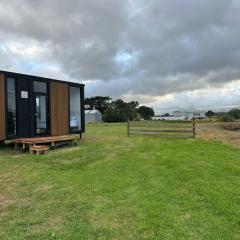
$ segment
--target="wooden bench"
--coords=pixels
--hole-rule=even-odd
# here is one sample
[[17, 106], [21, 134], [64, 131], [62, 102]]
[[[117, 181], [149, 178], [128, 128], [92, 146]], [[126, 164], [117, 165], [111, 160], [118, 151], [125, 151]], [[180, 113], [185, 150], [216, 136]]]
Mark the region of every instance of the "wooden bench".
[[39, 145], [37, 146], [36, 144], [35, 146], [31, 146], [30, 149], [30, 153], [32, 154], [36, 153], [38, 156], [41, 152], [43, 154], [47, 154], [49, 149], [49, 147], [44, 145]]

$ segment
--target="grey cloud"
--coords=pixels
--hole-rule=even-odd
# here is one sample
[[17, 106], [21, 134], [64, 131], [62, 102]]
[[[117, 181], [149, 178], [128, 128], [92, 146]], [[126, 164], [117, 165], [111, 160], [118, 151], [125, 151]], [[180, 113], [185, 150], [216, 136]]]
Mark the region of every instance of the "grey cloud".
[[233, 108], [240, 107], [239, 99], [240, 95], [240, 90], [239, 85], [240, 81], [238, 81], [231, 83], [230, 87], [235, 89], [228, 89], [214, 88], [202, 91], [193, 92], [184, 92], [177, 94], [175, 94], [169, 98], [164, 99], [161, 101], [148, 103], [150, 104], [148, 105], [154, 107], [155, 111], [158, 113], [170, 112], [177, 109], [194, 110], [198, 109], [199, 110], [203, 110], [208, 111], [206, 110], [221, 111], [228, 111]]
[[[240, 51], [239, 47], [240, 37], [240, 3], [236, 0], [203, 0], [199, 1], [185, 0], [151, 0], [147, 1], [139, 0], [123, 0], [119, 1], [109, 0], [98, 1], [94, 0], [83, 1], [71, 0], [46, 0], [38, 1], [26, 0], [18, 1], [0, 0], [0, 34], [5, 36], [5, 41], [14, 39], [18, 41], [25, 39], [31, 39], [41, 44], [46, 43], [48, 47], [48, 57], [43, 61], [58, 65], [61, 69], [61, 73], [70, 78], [90, 82], [87, 89], [89, 95], [97, 95], [101, 94], [121, 97], [126, 94], [152, 96], [157, 96], [189, 90], [202, 89], [208, 87], [216, 87], [240, 78]], [[134, 59], [123, 63], [116, 61], [119, 52], [124, 52]], [[2, 59], [9, 59], [9, 56], [3, 56], [0, 50]]]

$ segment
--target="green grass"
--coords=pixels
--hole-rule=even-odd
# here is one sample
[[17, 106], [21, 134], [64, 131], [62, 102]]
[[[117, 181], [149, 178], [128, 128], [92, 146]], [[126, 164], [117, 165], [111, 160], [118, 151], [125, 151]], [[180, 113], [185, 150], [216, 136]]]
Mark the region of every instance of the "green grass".
[[132, 239], [240, 239], [240, 150], [217, 142], [206, 142], [199, 140], [172, 140], [126, 137], [126, 126], [119, 124], [110, 125], [88, 125], [86, 139], [77, 147], [65, 148], [50, 152], [48, 156], [31, 156], [27, 154], [13, 153], [7, 149], [0, 150], [0, 239]]

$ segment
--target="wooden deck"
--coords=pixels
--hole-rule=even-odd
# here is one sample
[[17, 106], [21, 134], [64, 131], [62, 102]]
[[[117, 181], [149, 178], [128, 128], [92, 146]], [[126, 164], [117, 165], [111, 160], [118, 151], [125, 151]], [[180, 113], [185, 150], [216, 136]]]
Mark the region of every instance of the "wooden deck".
[[70, 135], [53, 136], [43, 137], [25, 138], [12, 139], [14, 140], [10, 141], [15, 144], [15, 148], [17, 149], [21, 146], [24, 151], [27, 149], [29, 149], [33, 146], [40, 144], [44, 145], [45, 144], [50, 144], [53, 148], [57, 143], [70, 141], [75, 144], [76, 144], [79, 139], [80, 139], [80, 135], [76, 134], [72, 134]]

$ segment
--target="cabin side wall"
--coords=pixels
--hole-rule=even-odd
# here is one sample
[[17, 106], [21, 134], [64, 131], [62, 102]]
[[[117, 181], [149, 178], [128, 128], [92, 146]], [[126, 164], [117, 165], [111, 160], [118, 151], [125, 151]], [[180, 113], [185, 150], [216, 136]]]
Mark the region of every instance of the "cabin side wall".
[[6, 138], [6, 126], [5, 121], [6, 123], [5, 108], [5, 87], [4, 74], [0, 74], [0, 140], [5, 140]]
[[51, 135], [55, 136], [60, 135], [69, 134], [69, 95], [68, 84], [63, 83], [51, 82], [50, 83], [50, 101], [51, 121]]
[[81, 87], [81, 130], [83, 134], [85, 131], [85, 106], [84, 102], [85, 96], [85, 91], [84, 87]]

